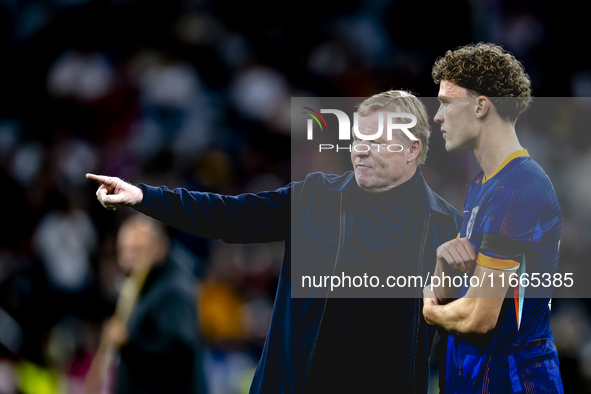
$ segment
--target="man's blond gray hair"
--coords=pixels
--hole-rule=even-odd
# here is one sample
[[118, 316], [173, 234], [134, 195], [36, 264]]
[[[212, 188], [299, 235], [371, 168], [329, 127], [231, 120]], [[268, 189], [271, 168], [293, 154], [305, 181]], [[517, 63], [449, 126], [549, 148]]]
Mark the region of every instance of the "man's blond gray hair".
[[[427, 156], [428, 146], [430, 134], [430, 127], [425, 105], [415, 96], [409, 92], [402, 90], [391, 90], [374, 95], [367, 99], [360, 104], [357, 111], [360, 116], [367, 116], [374, 112], [387, 110], [388, 112], [409, 113], [414, 115], [417, 120], [417, 124], [409, 130], [414, 136], [420, 140], [421, 145], [419, 154], [417, 158], [417, 164], [420, 165], [425, 163]], [[399, 139], [404, 146], [408, 147], [411, 141], [401, 130], [397, 130]], [[408, 120], [404, 120], [401, 122], [408, 122]]]

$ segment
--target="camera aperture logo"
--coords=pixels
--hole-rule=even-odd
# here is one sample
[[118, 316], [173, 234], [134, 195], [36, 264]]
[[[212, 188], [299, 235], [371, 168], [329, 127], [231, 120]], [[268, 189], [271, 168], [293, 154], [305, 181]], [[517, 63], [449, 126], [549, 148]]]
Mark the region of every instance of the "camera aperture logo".
[[[321, 118], [328, 132], [328, 127], [324, 118], [322, 115], [313, 109], [308, 107], [303, 107], [303, 108], [311, 111], [319, 117]], [[323, 129], [322, 125], [316, 116], [308, 112], [301, 112], [310, 116], [317, 122], [321, 129], [322, 131]], [[312, 138], [312, 133], [311, 120], [313, 119], [309, 119], [308, 122], [308, 139], [311, 140]]]
[[[353, 118], [353, 125], [352, 129], [349, 117], [343, 111], [335, 109], [320, 109], [320, 112], [308, 107], [301, 107], [312, 112], [301, 112], [311, 117], [307, 121], [307, 140], [313, 140], [313, 135], [314, 121], [317, 123], [321, 131], [328, 130], [328, 126], [326, 121], [322, 114], [332, 114], [336, 116], [338, 121], [339, 127], [338, 135], [340, 140], [350, 140], [353, 133], [356, 139], [366, 141], [370, 141], [378, 139], [383, 135], [384, 127], [384, 113], [380, 112], [378, 116], [378, 130], [373, 134], [362, 134], [359, 130], [359, 114], [355, 111]], [[394, 130], [399, 130], [412, 141], [419, 140], [408, 130], [416, 125], [417, 121], [416, 117], [409, 113], [402, 113], [386, 112], [386, 140], [391, 142]], [[386, 149], [391, 152], [398, 152], [402, 151], [404, 147], [399, 144], [379, 144], [373, 143], [369, 144], [357, 143], [342, 146], [331, 144], [319, 144], [319, 152], [326, 150], [333, 150], [337, 152], [340, 150], [363, 152], [369, 151], [373, 145], [377, 150]], [[406, 118], [411, 119], [411, 123], [395, 123], [393, 119], [399, 119]]]

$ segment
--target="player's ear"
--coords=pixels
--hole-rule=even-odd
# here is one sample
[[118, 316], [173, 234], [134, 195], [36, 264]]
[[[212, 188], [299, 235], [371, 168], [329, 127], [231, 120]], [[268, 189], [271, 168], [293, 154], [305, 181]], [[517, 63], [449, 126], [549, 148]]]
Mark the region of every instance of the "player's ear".
[[476, 98], [475, 103], [475, 114], [477, 118], [477, 119], [482, 120], [486, 119], [487, 115], [489, 114], [491, 103], [489, 98], [485, 96], [480, 96]]

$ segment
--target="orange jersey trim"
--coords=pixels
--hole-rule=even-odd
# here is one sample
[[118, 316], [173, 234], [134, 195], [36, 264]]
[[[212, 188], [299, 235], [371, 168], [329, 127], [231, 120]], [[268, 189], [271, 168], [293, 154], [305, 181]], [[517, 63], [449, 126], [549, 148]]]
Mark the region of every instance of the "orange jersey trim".
[[520, 264], [513, 260], [505, 260], [489, 257], [480, 253], [479, 253], [476, 261], [479, 265], [487, 268], [496, 269], [508, 269], [516, 267]]

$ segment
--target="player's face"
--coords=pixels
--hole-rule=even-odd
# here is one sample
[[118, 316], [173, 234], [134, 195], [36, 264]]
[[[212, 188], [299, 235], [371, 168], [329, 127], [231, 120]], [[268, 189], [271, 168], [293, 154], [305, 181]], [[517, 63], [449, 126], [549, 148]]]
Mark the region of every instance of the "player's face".
[[448, 152], [473, 150], [478, 134], [477, 121], [474, 111], [476, 103], [474, 97], [469, 97], [465, 88], [460, 87], [449, 81], [441, 81], [438, 97], [440, 102], [440, 106], [434, 120], [435, 122], [440, 124], [442, 133], [445, 140], [445, 147]]
[[[353, 147], [351, 155], [356, 181], [361, 188], [370, 193], [377, 193], [386, 191], [402, 183], [411, 177], [414, 173], [416, 166], [411, 170], [407, 162], [405, 153], [409, 148], [404, 148], [403, 152], [397, 152], [401, 147], [393, 144], [403, 145], [394, 131], [391, 141], [387, 141], [386, 124], [387, 114], [383, 111], [383, 132], [380, 138], [373, 140], [361, 140], [354, 135]], [[379, 129], [379, 110], [366, 116], [359, 116], [359, 133], [366, 135], [375, 134]], [[386, 149], [390, 145], [390, 150]]]

